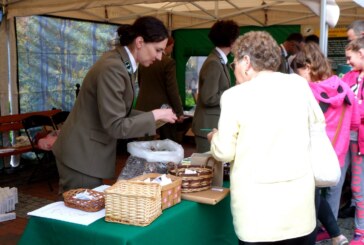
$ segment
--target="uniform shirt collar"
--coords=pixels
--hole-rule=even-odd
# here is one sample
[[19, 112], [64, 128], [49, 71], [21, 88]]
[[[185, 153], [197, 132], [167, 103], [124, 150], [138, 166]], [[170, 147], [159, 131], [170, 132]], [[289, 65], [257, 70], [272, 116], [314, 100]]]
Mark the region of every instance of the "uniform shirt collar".
[[283, 44], [280, 44], [282, 51], [284, 55], [285, 58], [286, 56], [287, 58], [288, 54]]
[[125, 49], [127, 53], [132, 66], [133, 72], [134, 74], [136, 71], [138, 66], [134, 58], [134, 57], [131, 53], [127, 46], [124, 46]]
[[226, 55], [225, 54], [220, 48], [217, 47], [215, 48], [220, 55], [222, 59], [222, 63], [225, 64], [227, 64], [228, 60]]

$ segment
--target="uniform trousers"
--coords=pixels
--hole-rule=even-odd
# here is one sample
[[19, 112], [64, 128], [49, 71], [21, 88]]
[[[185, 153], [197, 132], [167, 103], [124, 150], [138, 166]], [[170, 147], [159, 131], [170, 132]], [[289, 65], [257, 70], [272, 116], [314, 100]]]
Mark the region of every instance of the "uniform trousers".
[[99, 186], [103, 184], [103, 179], [87, 175], [71, 168], [65, 165], [63, 162], [56, 158], [56, 162], [59, 174], [59, 194], [72, 189], [83, 188], [92, 189]]

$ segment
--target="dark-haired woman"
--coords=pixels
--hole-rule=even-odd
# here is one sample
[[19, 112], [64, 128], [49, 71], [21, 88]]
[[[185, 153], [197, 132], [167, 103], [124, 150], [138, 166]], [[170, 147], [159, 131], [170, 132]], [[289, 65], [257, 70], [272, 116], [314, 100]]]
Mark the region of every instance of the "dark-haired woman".
[[206, 128], [216, 128], [217, 126], [220, 114], [220, 100], [222, 93], [230, 87], [230, 82], [231, 82], [229, 70], [227, 64], [227, 55], [230, 53], [232, 45], [239, 35], [239, 26], [233, 21], [228, 20], [224, 21], [217, 21], [212, 27], [209, 33], [209, 38], [215, 47], [204, 62], [200, 71], [199, 80], [197, 102], [196, 108], [192, 125], [192, 130], [195, 135], [196, 151], [202, 153], [210, 150], [210, 144], [207, 139], [207, 131], [200, 130]]
[[91, 68], [84, 79], [81, 90], [74, 106], [64, 125], [60, 134], [52, 149], [55, 155], [60, 178], [59, 182], [60, 193], [75, 188], [93, 188], [102, 184], [104, 179], [115, 177], [116, 148], [117, 139], [124, 139], [156, 134], [156, 121], [160, 120], [165, 122], [174, 123], [177, 118], [171, 109], [157, 109], [150, 112], [141, 112], [132, 109], [134, 94], [133, 86], [138, 63], [148, 66], [156, 60], [160, 60], [168, 39], [168, 31], [161, 21], [153, 17], [147, 16], [138, 18], [132, 25], [121, 25], [118, 29], [120, 44], [115, 49], [105, 53]]

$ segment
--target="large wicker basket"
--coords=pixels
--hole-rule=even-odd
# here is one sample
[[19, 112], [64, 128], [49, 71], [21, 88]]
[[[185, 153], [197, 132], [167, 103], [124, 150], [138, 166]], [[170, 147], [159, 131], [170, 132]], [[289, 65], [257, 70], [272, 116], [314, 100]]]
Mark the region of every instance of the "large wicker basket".
[[[212, 183], [214, 171], [214, 166], [216, 162], [215, 158], [209, 157], [204, 165], [179, 165], [175, 164], [172, 168], [169, 169], [169, 173], [182, 178], [182, 193], [192, 192], [196, 192], [209, 189]], [[186, 169], [188, 169], [196, 172], [196, 174], [185, 174]], [[208, 165], [211, 164], [211, 166]]]
[[[161, 190], [162, 206], [162, 210], [173, 206], [176, 204], [180, 203], [181, 199], [181, 187], [182, 179], [173, 175], [168, 174], [167, 177], [171, 179], [172, 183], [164, 186], [163, 185]], [[154, 179], [162, 175], [158, 173], [148, 173], [150, 174], [146, 174], [139, 176], [138, 176], [130, 180], [143, 181], [149, 178]]]
[[131, 225], [142, 226], [147, 226], [157, 218], [161, 213], [161, 186], [156, 183], [146, 183], [138, 181], [120, 180], [113, 185], [105, 190], [105, 220], [109, 222], [113, 222]]
[[[64, 202], [67, 207], [78, 209], [89, 212], [95, 212], [100, 210], [104, 208], [105, 204], [104, 193], [92, 190], [90, 189], [81, 188], [77, 189], [73, 189], [63, 193]], [[91, 200], [84, 200], [76, 198], [75, 197], [76, 195], [86, 191], [94, 198]]]

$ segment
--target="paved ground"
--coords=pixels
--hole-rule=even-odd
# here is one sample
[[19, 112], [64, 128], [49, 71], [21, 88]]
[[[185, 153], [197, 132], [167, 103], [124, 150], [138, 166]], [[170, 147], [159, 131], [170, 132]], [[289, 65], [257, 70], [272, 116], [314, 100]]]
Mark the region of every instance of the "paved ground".
[[[349, 241], [352, 239], [354, 232], [354, 219], [352, 218], [340, 219], [339, 217], [338, 222], [338, 224], [340, 228], [342, 233], [347, 237]], [[326, 241], [324, 242], [317, 243], [315, 244], [324, 245], [330, 245], [332, 244], [331, 241]]]
[[35, 196], [27, 195], [22, 193], [18, 193], [18, 203], [15, 210], [16, 214], [17, 217], [28, 218], [27, 213], [31, 211], [33, 211], [46, 205], [55, 202], [53, 201], [42, 198], [34, 197]]

